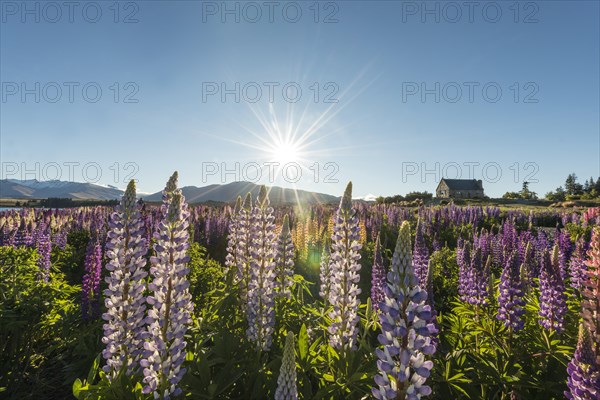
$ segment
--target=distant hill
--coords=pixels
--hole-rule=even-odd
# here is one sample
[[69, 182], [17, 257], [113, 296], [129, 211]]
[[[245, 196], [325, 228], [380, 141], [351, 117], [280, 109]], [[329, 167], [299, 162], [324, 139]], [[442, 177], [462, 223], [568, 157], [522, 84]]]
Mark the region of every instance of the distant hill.
[[90, 183], [73, 182], [59, 181], [57, 180], [49, 181], [5, 179], [0, 181], [0, 198], [23, 199], [67, 198], [83, 200], [109, 200], [118, 199], [123, 195], [123, 191], [115, 187], [107, 187]]
[[[67, 198], [79, 200], [107, 200], [120, 199], [124, 192], [116, 187], [77, 182], [25, 180], [8, 179], [0, 181], [0, 198], [7, 199], [32, 199]], [[188, 203], [224, 202], [231, 203], [235, 202], [238, 196], [244, 197], [249, 191], [255, 199], [261, 186], [250, 182], [234, 182], [226, 184], [215, 184], [202, 187], [190, 186], [183, 187], [182, 191]], [[338, 202], [339, 198], [331, 195], [300, 190], [295, 190], [274, 186], [269, 188], [269, 197], [272, 204], [292, 204], [300, 202], [305, 204], [328, 203]], [[158, 202], [162, 201], [162, 191], [149, 195], [141, 196], [145, 201]]]
[[[211, 201], [232, 203], [235, 202], [238, 196], [244, 197], [249, 191], [255, 199], [261, 186], [250, 182], [233, 182], [228, 184], [218, 185], [220, 184], [209, 185], [204, 187], [188, 186], [182, 188], [183, 194], [189, 204], [207, 202]], [[269, 198], [272, 204], [287, 204], [302, 203], [306, 204], [327, 203], [336, 203], [340, 198], [331, 195], [300, 190], [296, 190], [273, 186], [269, 188]], [[161, 201], [162, 192], [159, 192], [143, 197], [145, 201], [157, 202]]]

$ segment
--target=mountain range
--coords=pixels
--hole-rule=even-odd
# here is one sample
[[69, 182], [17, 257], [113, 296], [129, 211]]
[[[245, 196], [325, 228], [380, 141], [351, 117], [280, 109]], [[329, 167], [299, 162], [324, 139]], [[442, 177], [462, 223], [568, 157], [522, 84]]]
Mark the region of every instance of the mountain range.
[[[5, 179], [0, 181], [0, 198], [9, 199], [33, 199], [56, 198], [70, 198], [80, 200], [106, 200], [119, 199], [124, 191], [113, 186], [105, 186], [89, 183], [58, 181], [47, 181], [27, 180]], [[249, 191], [255, 199], [261, 186], [250, 182], [233, 182], [226, 184], [215, 184], [202, 187], [190, 186], [182, 187], [182, 192], [188, 203], [221, 202], [234, 203], [239, 195], [244, 197]], [[272, 204], [284, 204], [303, 203], [308, 204], [337, 202], [339, 198], [331, 195], [301, 190], [296, 190], [273, 186], [269, 190], [269, 197]], [[141, 196], [146, 202], [161, 202], [162, 192], [155, 193]]]

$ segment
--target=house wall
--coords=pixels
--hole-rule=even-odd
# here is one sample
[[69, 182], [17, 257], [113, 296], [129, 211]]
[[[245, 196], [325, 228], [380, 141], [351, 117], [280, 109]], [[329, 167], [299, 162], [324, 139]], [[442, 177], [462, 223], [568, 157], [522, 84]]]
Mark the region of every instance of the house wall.
[[455, 198], [483, 198], [484, 196], [483, 190], [459, 190], [461, 191], [455, 190], [451, 190], [450, 193], [450, 197]]
[[440, 184], [436, 190], [436, 197], [443, 198], [449, 198], [450, 196], [450, 192], [446, 184]]

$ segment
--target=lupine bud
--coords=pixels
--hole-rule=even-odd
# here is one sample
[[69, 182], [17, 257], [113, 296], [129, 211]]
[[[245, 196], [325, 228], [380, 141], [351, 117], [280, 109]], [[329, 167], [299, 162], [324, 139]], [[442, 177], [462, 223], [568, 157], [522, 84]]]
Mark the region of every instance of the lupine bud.
[[252, 213], [251, 235], [252, 239], [250, 250], [251, 254], [250, 267], [250, 280], [248, 285], [247, 304], [247, 320], [249, 326], [246, 333], [249, 340], [254, 343], [257, 349], [268, 352], [272, 343], [272, 337], [275, 321], [274, 295], [275, 283], [275, 247], [276, 239], [273, 210], [270, 206], [266, 188], [262, 186], [256, 203]]
[[351, 205], [352, 183], [350, 182], [345, 191], [335, 216], [332, 240], [332, 249], [330, 261], [331, 272], [330, 279], [331, 285], [329, 302], [334, 308], [329, 315], [332, 320], [329, 330], [331, 346], [338, 349], [352, 350], [356, 348], [357, 325], [359, 321], [358, 312], [360, 301], [357, 296], [362, 292], [358, 287], [360, 277], [359, 273], [361, 266], [358, 261], [360, 257], [359, 250], [361, 250], [358, 217]]
[[168, 399], [181, 393], [181, 388], [177, 386], [186, 371], [182, 366], [186, 356], [186, 344], [184, 336], [190, 323], [193, 309], [187, 276], [189, 268], [187, 269], [189, 241], [188, 223], [189, 213], [183, 196], [177, 186], [177, 177], [176, 172], [168, 182], [163, 193], [162, 219], [154, 236], [156, 242], [154, 246], [156, 256], [151, 257], [152, 266], [150, 272], [153, 278], [148, 287], [153, 293], [146, 300], [151, 306], [146, 319], [147, 325], [147, 341], [143, 343], [144, 355], [139, 364], [144, 368], [143, 394], [153, 393], [155, 398]]
[[286, 338], [282, 363], [279, 376], [277, 381], [278, 385], [275, 395], [275, 400], [297, 400], [298, 396], [296, 378], [295, 347], [294, 335], [290, 330]]
[[431, 315], [430, 306], [425, 304], [428, 295], [418, 284], [418, 279], [415, 275], [413, 267], [409, 224], [406, 220], [401, 226], [390, 270], [387, 276], [388, 283], [385, 289], [385, 299], [380, 305], [380, 318], [382, 333], [377, 337], [383, 347], [376, 350], [378, 359], [377, 364], [379, 372], [375, 377], [376, 386], [371, 390], [375, 399], [418, 399], [431, 393], [431, 388], [424, 384], [434, 364], [429, 360], [425, 360], [425, 356], [433, 354], [435, 349], [431, 342], [431, 332], [436, 328], [426, 322]]
[[144, 293], [146, 286], [144, 280], [147, 275], [144, 269], [146, 263], [145, 256], [147, 249], [146, 241], [142, 238], [143, 228], [143, 222], [136, 204], [135, 182], [131, 180], [120, 204], [109, 220], [108, 241], [106, 245], [106, 255], [109, 260], [106, 268], [110, 273], [106, 280], [108, 287], [105, 291], [105, 304], [108, 311], [102, 316], [105, 321], [103, 342], [106, 346], [103, 352], [103, 356], [106, 360], [106, 364], [103, 369], [109, 379], [114, 379], [125, 365], [127, 374], [132, 374], [137, 368], [142, 349], [144, 325], [145, 303]]
[[276, 276], [277, 283], [276, 284], [279, 295], [290, 298], [291, 294], [291, 287], [293, 286], [294, 264], [294, 246], [289, 227], [289, 218], [286, 214], [284, 217], [282, 229], [276, 244], [277, 248], [276, 255], [276, 267], [277, 271]]

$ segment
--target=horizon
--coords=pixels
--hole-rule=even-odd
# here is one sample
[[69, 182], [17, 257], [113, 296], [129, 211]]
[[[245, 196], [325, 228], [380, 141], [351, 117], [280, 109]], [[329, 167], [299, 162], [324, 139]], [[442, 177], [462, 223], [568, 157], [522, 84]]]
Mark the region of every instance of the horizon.
[[[182, 186], [204, 186], [241, 180], [340, 196], [347, 181], [353, 181], [357, 195], [391, 196], [416, 191], [434, 192], [440, 178], [482, 179], [486, 195], [495, 198], [520, 189], [524, 180], [540, 197], [562, 185], [567, 175], [574, 172], [581, 182], [600, 175], [600, 99], [599, 2], [565, 1], [514, 3], [488, 2], [471, 10], [438, 2], [289, 2], [272, 15], [236, 1], [226, 8], [220, 2], [180, 1], [167, 6], [161, 2], [132, 2], [113, 7], [101, 2], [71, 14], [40, 3], [3, 2], [1, 24], [0, 179], [31, 177], [85, 182], [124, 187], [129, 178], [137, 179], [140, 191], [149, 192], [162, 186], [172, 170], [180, 171]], [[95, 7], [101, 11], [97, 15], [88, 10]]]

